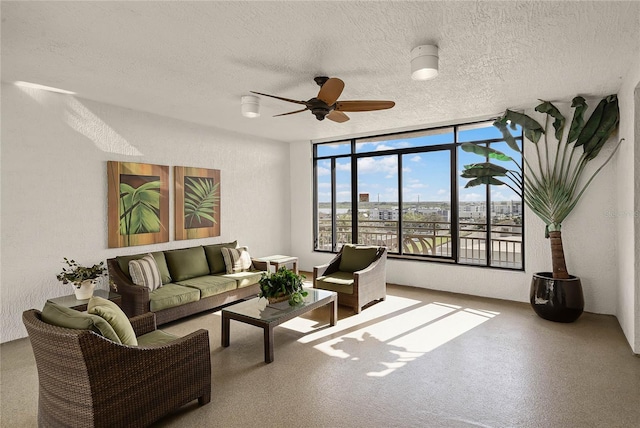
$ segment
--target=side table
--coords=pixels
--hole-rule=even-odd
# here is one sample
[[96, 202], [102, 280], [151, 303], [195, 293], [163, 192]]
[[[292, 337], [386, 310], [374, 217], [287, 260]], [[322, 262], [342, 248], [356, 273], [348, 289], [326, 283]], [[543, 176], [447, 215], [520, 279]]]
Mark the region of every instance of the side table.
[[[74, 295], [68, 295], [55, 298], [48, 299], [48, 301], [55, 303], [59, 305], [79, 311], [86, 311], [89, 299], [77, 300], [74, 293]], [[110, 291], [100, 289], [94, 291], [93, 295], [99, 297], [107, 299], [114, 302], [120, 307], [122, 298], [121, 295]]]
[[285, 266], [292, 265], [292, 270], [297, 274], [299, 273], [298, 268], [298, 257], [282, 255], [272, 255], [270, 256], [257, 258], [255, 259], [264, 262], [268, 262], [270, 266], [274, 266], [276, 272], [281, 266]]

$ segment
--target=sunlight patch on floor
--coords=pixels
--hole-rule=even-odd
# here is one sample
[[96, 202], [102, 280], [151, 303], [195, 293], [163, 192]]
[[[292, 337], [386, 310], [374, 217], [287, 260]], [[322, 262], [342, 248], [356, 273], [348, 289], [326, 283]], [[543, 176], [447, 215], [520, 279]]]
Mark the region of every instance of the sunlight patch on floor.
[[[413, 308], [405, 301], [391, 308], [381, 303], [373, 307], [380, 309], [385, 306], [386, 318], [376, 323], [375, 318], [381, 314], [374, 315], [373, 311], [367, 314], [367, 321], [361, 318], [369, 309], [359, 315], [343, 320], [348, 326], [337, 323], [341, 331], [348, 330], [353, 326], [364, 325], [363, 327], [336, 337], [334, 329], [308, 334], [299, 342], [310, 342], [310, 336], [314, 336], [313, 340], [317, 340], [323, 335], [332, 335], [331, 339], [318, 343], [314, 348], [328, 355], [357, 362], [371, 356], [361, 355], [374, 349], [379, 352], [376, 367], [383, 367], [380, 369], [368, 371], [366, 376], [383, 377], [414, 360], [460, 336], [494, 317], [500, 313], [435, 302]], [[392, 312], [399, 312], [395, 317]], [[393, 301], [391, 295], [387, 300]], [[397, 311], [404, 308], [409, 310]]]

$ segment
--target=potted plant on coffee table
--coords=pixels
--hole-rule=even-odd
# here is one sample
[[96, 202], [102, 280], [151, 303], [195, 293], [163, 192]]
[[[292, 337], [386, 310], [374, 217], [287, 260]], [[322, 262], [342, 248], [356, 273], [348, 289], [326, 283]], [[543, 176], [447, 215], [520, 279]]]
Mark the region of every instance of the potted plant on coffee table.
[[[581, 314], [585, 305], [580, 279], [568, 273], [563, 248], [561, 229], [562, 221], [570, 214], [593, 179], [611, 159], [624, 139], [620, 139], [609, 155], [589, 177], [582, 178], [587, 164], [596, 158], [617, 127], [619, 119], [618, 97], [614, 94], [602, 99], [589, 118], [585, 122], [584, 115], [588, 107], [584, 98], [579, 96], [574, 98], [571, 105], [574, 110], [573, 118], [568, 128], [566, 119], [551, 102], [544, 101], [534, 109], [545, 115], [544, 127], [528, 115], [508, 110], [493, 123], [501, 132], [507, 145], [522, 156], [522, 165], [506, 154], [489, 147], [471, 143], [461, 144], [464, 151], [475, 153], [485, 158], [485, 162], [465, 165], [461, 177], [470, 179], [465, 188], [486, 184], [507, 186], [524, 199], [526, 205], [546, 224], [545, 235], [551, 242], [552, 272], [541, 272], [534, 274], [530, 291], [530, 302], [537, 314], [545, 319], [561, 322], [574, 322]], [[508, 125], [513, 129], [522, 128], [528, 146], [526, 151], [517, 144], [509, 129]], [[510, 162], [510, 167], [499, 166], [494, 161]], [[550, 121], [554, 132], [550, 133]]]
[[64, 284], [71, 283], [74, 288], [74, 292], [78, 300], [82, 300], [91, 298], [98, 278], [107, 275], [107, 269], [104, 265], [104, 261], [89, 267], [80, 266], [75, 260], [70, 260], [64, 257], [64, 262], [67, 266], [63, 267], [62, 271], [55, 277]]
[[268, 299], [270, 303], [275, 303], [287, 300], [292, 307], [303, 302], [308, 293], [303, 289], [304, 275], [299, 275], [283, 266], [274, 273], [268, 272], [263, 273], [259, 282], [260, 288], [259, 297], [264, 297]]

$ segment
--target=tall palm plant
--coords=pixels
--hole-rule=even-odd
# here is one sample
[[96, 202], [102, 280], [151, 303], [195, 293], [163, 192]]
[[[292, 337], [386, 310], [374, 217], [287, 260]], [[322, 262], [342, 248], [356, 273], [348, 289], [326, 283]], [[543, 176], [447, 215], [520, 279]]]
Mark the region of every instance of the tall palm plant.
[[[609, 156], [586, 180], [581, 179], [587, 163], [596, 158], [604, 145], [615, 130], [619, 121], [618, 97], [614, 94], [603, 98], [585, 123], [584, 114], [588, 107], [584, 98], [579, 96], [573, 99], [574, 114], [565, 139], [566, 119], [551, 102], [544, 101], [534, 109], [545, 115], [544, 127], [528, 115], [508, 110], [493, 125], [500, 130], [507, 145], [522, 155], [522, 165], [500, 151], [473, 143], [462, 144], [462, 149], [485, 157], [485, 162], [465, 165], [461, 177], [470, 179], [465, 188], [486, 184], [507, 186], [523, 198], [526, 205], [546, 223], [545, 237], [550, 238], [551, 246], [553, 279], [566, 279], [570, 277], [567, 271], [562, 241], [561, 224], [574, 208], [589, 185], [602, 168], [609, 162], [623, 140], [619, 141]], [[532, 144], [525, 157], [524, 144], [521, 149], [508, 128], [517, 129], [518, 125], [522, 127], [526, 140]], [[496, 164], [491, 161], [512, 162], [516, 167], [509, 168]], [[551, 121], [554, 129], [553, 138], [549, 134], [549, 125]]]

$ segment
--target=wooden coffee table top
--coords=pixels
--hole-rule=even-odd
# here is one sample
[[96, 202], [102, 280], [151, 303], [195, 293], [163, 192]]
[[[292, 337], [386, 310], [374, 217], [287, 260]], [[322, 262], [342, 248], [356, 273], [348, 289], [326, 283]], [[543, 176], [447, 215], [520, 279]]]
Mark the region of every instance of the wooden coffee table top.
[[329, 324], [333, 327], [337, 322], [337, 293], [330, 291], [311, 288], [304, 288], [308, 293], [303, 303], [291, 307], [287, 301], [271, 304], [264, 298], [256, 298], [235, 304], [222, 309], [222, 328], [221, 343], [223, 347], [228, 347], [230, 343], [230, 321], [234, 320], [259, 327], [264, 330], [264, 359], [266, 363], [270, 363], [274, 360], [273, 331], [276, 326], [319, 307], [327, 305], [331, 306]]

